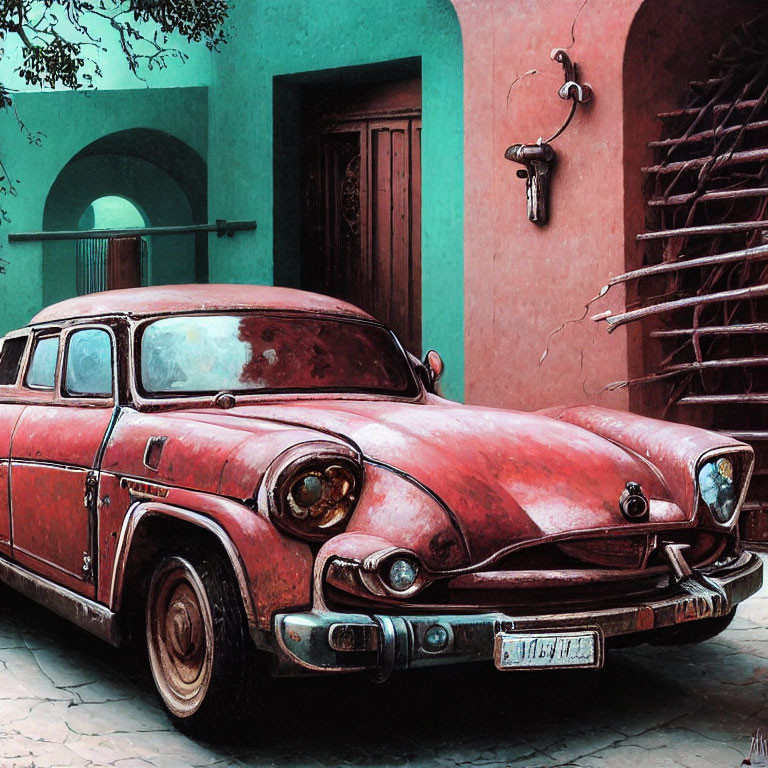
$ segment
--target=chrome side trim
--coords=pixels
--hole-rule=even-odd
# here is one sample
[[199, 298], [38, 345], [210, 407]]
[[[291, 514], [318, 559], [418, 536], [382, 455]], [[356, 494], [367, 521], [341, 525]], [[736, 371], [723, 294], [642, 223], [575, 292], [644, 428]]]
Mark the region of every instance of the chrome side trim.
[[128, 558], [135, 534], [142, 519], [151, 516], [162, 516], [178, 519], [192, 524], [214, 535], [222, 545], [232, 566], [238, 585], [248, 623], [252, 627], [256, 625], [255, 609], [247, 577], [237, 549], [221, 525], [202, 514], [168, 504], [152, 502], [137, 502], [129, 508], [123, 521], [117, 544], [110, 589], [109, 606], [115, 613], [119, 612], [122, 589], [122, 583]]
[[41, 605], [112, 645], [116, 647], [120, 645], [121, 640], [117, 615], [106, 607], [59, 585], [53, 583], [7, 560], [0, 558], [0, 581]]

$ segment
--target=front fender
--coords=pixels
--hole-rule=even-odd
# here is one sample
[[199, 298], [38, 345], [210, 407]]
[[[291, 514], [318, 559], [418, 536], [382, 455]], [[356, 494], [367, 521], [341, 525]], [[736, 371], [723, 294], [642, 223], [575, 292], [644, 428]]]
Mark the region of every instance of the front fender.
[[126, 567], [132, 546], [142, 526], [151, 518], [161, 517], [191, 524], [212, 535], [220, 542], [232, 565], [249, 624], [253, 628], [269, 631], [273, 614], [279, 610], [292, 610], [309, 606], [311, 599], [313, 553], [306, 544], [283, 536], [267, 521], [246, 507], [233, 501], [197, 492], [169, 488], [167, 496], [161, 500], [147, 500], [133, 503], [125, 515], [117, 542], [107, 601], [112, 611], [119, 612], [125, 588]]

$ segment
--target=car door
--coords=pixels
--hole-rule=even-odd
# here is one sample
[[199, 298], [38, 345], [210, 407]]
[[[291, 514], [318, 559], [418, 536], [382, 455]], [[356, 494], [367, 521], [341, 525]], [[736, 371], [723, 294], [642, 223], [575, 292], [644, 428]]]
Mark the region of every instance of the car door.
[[24, 405], [14, 401], [17, 395], [16, 387], [28, 338], [28, 333], [16, 333], [3, 339], [0, 348], [0, 552], [7, 555], [11, 553], [11, 528], [9, 494], [9, 484], [10, 448], [12, 436]]
[[90, 597], [95, 595], [96, 522], [95, 513], [96, 476], [102, 445], [114, 412], [114, 337], [109, 327], [89, 325], [73, 328], [63, 333], [42, 331], [36, 334], [24, 376], [23, 387], [31, 396], [17, 424], [11, 446], [11, 508], [13, 556], [19, 563], [60, 584]]

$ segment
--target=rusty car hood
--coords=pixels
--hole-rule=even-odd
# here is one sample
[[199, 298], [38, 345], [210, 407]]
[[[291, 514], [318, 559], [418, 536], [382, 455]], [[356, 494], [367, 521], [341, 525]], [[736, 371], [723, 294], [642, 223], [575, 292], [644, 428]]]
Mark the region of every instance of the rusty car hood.
[[652, 507], [651, 522], [685, 522], [685, 515], [673, 501], [659, 473], [648, 462], [617, 444], [571, 424], [542, 415], [460, 405], [433, 398], [429, 404], [355, 400], [328, 400], [240, 406], [226, 412], [229, 417], [277, 422], [292, 428], [308, 428], [353, 442], [369, 460], [389, 466], [410, 476], [440, 499], [458, 521], [472, 560], [483, 558], [512, 543], [563, 535], [637, 526], [624, 520], [617, 501], [628, 480], [640, 483], [648, 497], [662, 502]]

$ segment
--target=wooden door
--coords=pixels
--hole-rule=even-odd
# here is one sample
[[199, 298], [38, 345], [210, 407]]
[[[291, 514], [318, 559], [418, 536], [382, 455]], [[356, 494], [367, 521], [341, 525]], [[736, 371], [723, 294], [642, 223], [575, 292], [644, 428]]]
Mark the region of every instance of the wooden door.
[[76, 248], [76, 271], [77, 291], [79, 295], [107, 290], [138, 287], [147, 284], [148, 266], [148, 252], [147, 241], [141, 237], [106, 237], [77, 240]]
[[302, 287], [326, 293], [358, 305], [393, 328], [408, 350], [419, 355], [421, 348], [420, 169], [421, 122], [420, 115], [420, 79], [360, 89], [348, 94], [327, 93], [311, 109], [306, 133], [308, 152], [302, 267]]

